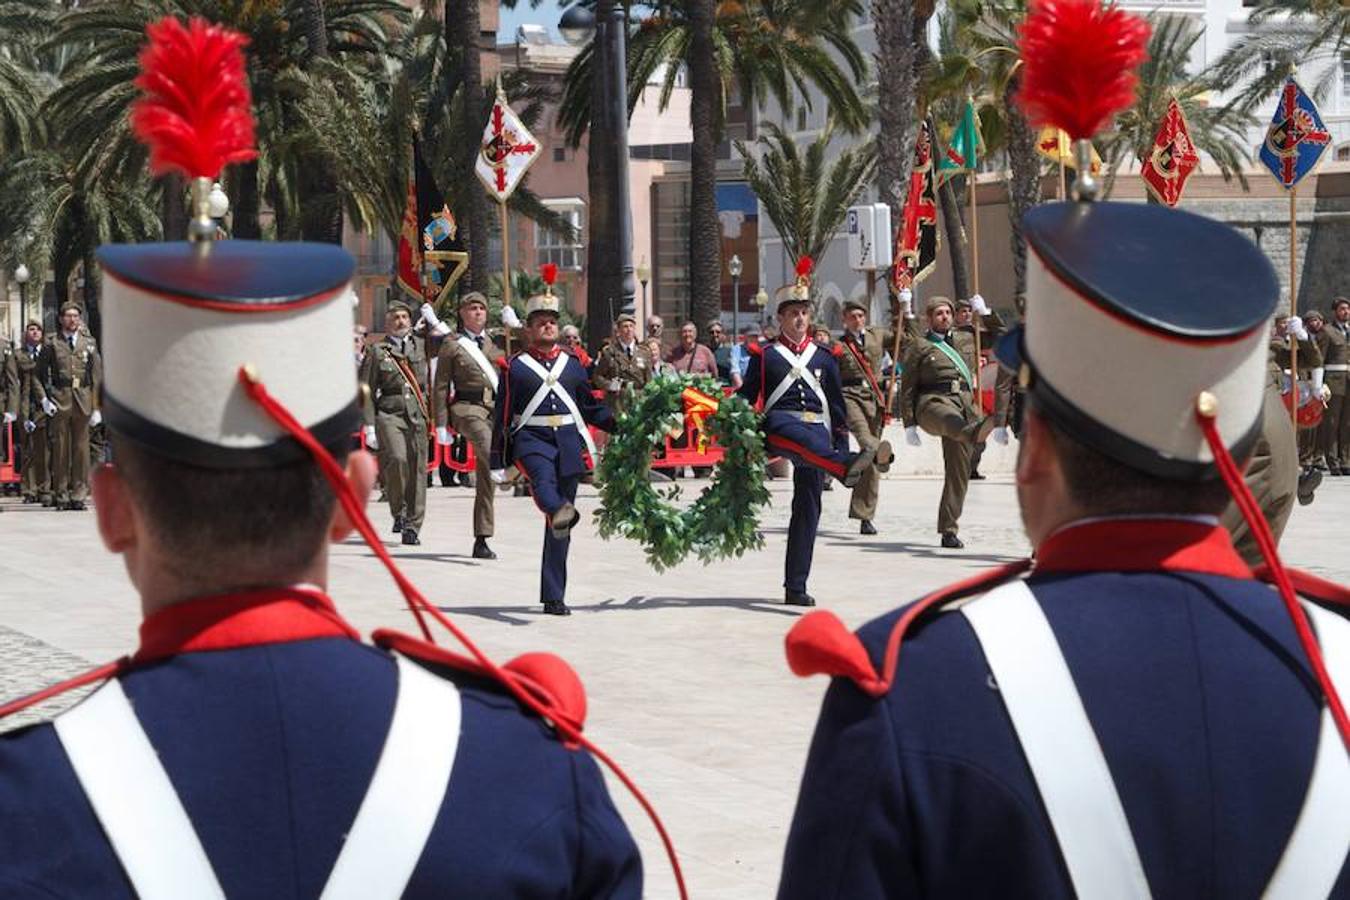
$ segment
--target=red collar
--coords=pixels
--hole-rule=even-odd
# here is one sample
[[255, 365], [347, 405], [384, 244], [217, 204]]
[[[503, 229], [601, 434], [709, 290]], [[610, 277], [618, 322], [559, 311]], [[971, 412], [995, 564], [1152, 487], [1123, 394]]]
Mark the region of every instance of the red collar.
[[183, 653], [230, 649], [265, 644], [284, 643], [326, 637], [346, 637], [359, 641], [359, 633], [338, 614], [330, 598], [316, 588], [283, 587], [198, 598], [174, 604], [154, 613], [143, 621], [140, 630], [141, 644], [133, 659], [133, 664], [143, 664]]
[[561, 351], [561, 345], [555, 344], [551, 349], [546, 351], [532, 346], [527, 350], [529, 354], [541, 362], [551, 362], [555, 361]]
[[813, 341], [810, 336], [805, 337], [801, 342], [795, 344], [788, 339], [784, 335], [780, 334], [778, 340], [796, 355], [801, 355]]
[[1037, 550], [1035, 573], [1105, 571], [1183, 571], [1246, 579], [1253, 578], [1250, 567], [1235, 553], [1227, 530], [1206, 522], [1160, 516], [1151, 518], [1107, 518], [1068, 524], [1045, 539]]

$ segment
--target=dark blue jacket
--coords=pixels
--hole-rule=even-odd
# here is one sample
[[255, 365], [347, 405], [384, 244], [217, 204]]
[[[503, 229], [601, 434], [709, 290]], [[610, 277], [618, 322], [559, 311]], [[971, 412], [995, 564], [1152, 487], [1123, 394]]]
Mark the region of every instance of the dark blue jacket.
[[[750, 354], [749, 365], [738, 393], [751, 404], [766, 403], [780, 383], [791, 376], [791, 365], [774, 348], [772, 343], [759, 344], [747, 343]], [[809, 366], [822, 386], [828, 404], [833, 440], [847, 439], [846, 411], [837, 356], [839, 348], [832, 349], [818, 343]], [[816, 393], [803, 383], [799, 381], [764, 415], [764, 432], [771, 434], [801, 422], [789, 413], [793, 411], [821, 413], [823, 408]]]
[[[586, 449], [584, 441], [574, 426], [568, 425], [559, 428], [526, 426], [513, 434], [511, 430], [515, 417], [522, 414], [542, 383], [542, 379], [520, 359], [521, 353], [502, 363], [505, 369], [501, 391], [497, 394], [493, 417], [493, 437], [490, 462], [493, 469], [503, 469], [524, 456], [534, 454], [556, 461], [559, 475], [565, 477], [584, 473], [587, 469], [583, 453]], [[613, 430], [612, 411], [593, 396], [585, 370], [574, 356], [566, 353], [568, 360], [559, 384], [572, 395], [585, 422], [582, 426], [591, 425], [606, 431]], [[541, 416], [569, 414], [565, 406], [551, 394], [534, 414]], [[547, 371], [554, 362], [540, 362]]]
[[[393, 659], [383, 651], [343, 637], [179, 655], [124, 675], [122, 685], [185, 806], [226, 895], [232, 898], [316, 898], [323, 888], [370, 781], [391, 718], [397, 678]], [[493, 686], [449, 671], [459, 686], [463, 728], [445, 802], [404, 896], [412, 898], [483, 898], [638, 897], [642, 894], [641, 858], [590, 756], [565, 749], [546, 726]], [[127, 898], [132, 891], [100, 828], [50, 723], [0, 736], [0, 898]]]

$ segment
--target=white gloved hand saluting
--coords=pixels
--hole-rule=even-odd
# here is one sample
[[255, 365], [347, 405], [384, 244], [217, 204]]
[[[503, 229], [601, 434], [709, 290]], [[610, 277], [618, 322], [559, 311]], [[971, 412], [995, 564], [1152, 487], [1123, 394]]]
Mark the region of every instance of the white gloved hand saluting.
[[504, 325], [511, 328], [518, 328], [522, 327], [522, 323], [514, 309], [509, 306], [503, 308], [501, 315], [501, 320]]
[[23, 424], [24, 430], [30, 434], [36, 430], [36, 423], [31, 420], [26, 420]]
[[916, 447], [921, 446], [921, 439], [917, 426], [910, 426], [905, 428], [905, 438], [908, 445]]
[[1323, 402], [1329, 402], [1332, 396], [1332, 391], [1329, 385], [1322, 384], [1320, 391]]
[[57, 411], [57, 408], [54, 402], [49, 398], [43, 398], [41, 402], [42, 407], [46, 415], [50, 417], [55, 415]]
[[16, 420], [18, 416], [14, 413], [10, 412], [5, 412], [3, 415], [3, 423], [8, 424]]
[[98, 427], [102, 422], [101, 410], [94, 410], [91, 415], [89, 423], [90, 427]]
[[441, 426], [436, 428], [436, 438], [438, 445], [447, 446], [452, 443], [452, 439], [447, 427]]
[[379, 446], [374, 426], [364, 426], [363, 433], [366, 448], [369, 450], [378, 450]]
[[998, 426], [993, 429], [990, 436], [995, 443], [1006, 446], [1009, 442], [1009, 433], [1007, 427], [1003, 426]]
[[441, 321], [436, 314], [432, 305], [428, 302], [424, 302], [420, 308], [421, 318], [426, 322], [429, 332], [436, 335], [442, 335], [447, 334], [451, 330], [449, 325]]
[[990, 315], [990, 309], [982, 296], [978, 292], [969, 297], [972, 309], [975, 313], [981, 316], [985, 316]]
[[900, 310], [904, 316], [909, 317], [912, 312], [912, 302], [913, 296], [912, 291], [908, 288], [904, 288], [899, 293], [898, 298]]
[[1286, 327], [1287, 332], [1298, 340], [1308, 340], [1308, 332], [1301, 317], [1297, 316], [1291, 316], [1287, 318]]

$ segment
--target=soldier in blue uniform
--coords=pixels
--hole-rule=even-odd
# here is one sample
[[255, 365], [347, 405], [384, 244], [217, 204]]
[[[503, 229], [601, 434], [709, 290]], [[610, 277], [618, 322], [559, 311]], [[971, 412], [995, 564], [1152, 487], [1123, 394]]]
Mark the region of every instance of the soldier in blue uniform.
[[[377, 647], [363, 643], [327, 595], [327, 545], [358, 529], [378, 554], [384, 550], [362, 509], [376, 474], [369, 454], [347, 452], [362, 418], [350, 352], [352, 258], [335, 245], [207, 240], [102, 248], [105, 354], [104, 410], [115, 462], [94, 474], [97, 522], [104, 544], [123, 559], [145, 612], [136, 652], [79, 680], [108, 680], [57, 719], [0, 736], [0, 896], [129, 898], [244, 897], [641, 897], [641, 859], [591, 756], [569, 746], [581, 723], [580, 686], [561, 661], [537, 654], [497, 670], [409, 637], [384, 633]], [[194, 206], [208, 236], [209, 178], [193, 183]], [[518, 693], [529, 682], [549, 720], [523, 709]]]
[[[1019, 373], [1027, 401], [1016, 476], [1022, 517], [1036, 557], [969, 579], [865, 625], [854, 637], [826, 612], [810, 613], [787, 639], [793, 671], [836, 675], [824, 700], [785, 854], [779, 898], [952, 898], [1350, 897], [1350, 734], [1331, 697], [1350, 697], [1350, 635], [1345, 590], [1293, 573], [1275, 590], [1255, 578], [1217, 521], [1231, 497], [1246, 490], [1234, 460], [1246, 459], [1260, 430], [1267, 329], [1281, 289], [1268, 260], [1246, 237], [1217, 221], [1159, 206], [1088, 202], [1037, 206], [1022, 221], [1030, 247], [1026, 323], [999, 343], [999, 359]], [[1313, 635], [1286, 612], [1286, 603], [1311, 620]], [[1139, 247], [1139, 258], [1122, 257], [1120, 247]]]
[[815, 602], [807, 587], [821, 507], [822, 488], [827, 474], [851, 489], [869, 466], [886, 472], [894, 456], [888, 441], [854, 454], [848, 450], [847, 418], [838, 361], [842, 346], [828, 349], [812, 340], [809, 261], [799, 267], [798, 283], [786, 292], [777, 308], [780, 329], [778, 339], [772, 344], [747, 343], [752, 356], [739, 394], [763, 411], [763, 427], [770, 452], [791, 459], [794, 465], [794, 487], [785, 563], [785, 602], [790, 605], [813, 606]]
[[529, 479], [535, 503], [546, 516], [542, 562], [540, 599], [547, 615], [571, 615], [565, 601], [570, 533], [581, 517], [574, 504], [579, 483], [588, 470], [586, 453], [593, 465], [598, 456], [588, 426], [611, 431], [614, 419], [609, 409], [592, 395], [585, 370], [574, 355], [564, 352], [559, 343], [558, 300], [549, 283], [545, 293], [528, 300], [526, 322], [530, 347], [508, 359], [498, 360], [505, 373], [494, 408], [491, 465], [495, 480], [504, 481], [506, 466], [514, 465]]

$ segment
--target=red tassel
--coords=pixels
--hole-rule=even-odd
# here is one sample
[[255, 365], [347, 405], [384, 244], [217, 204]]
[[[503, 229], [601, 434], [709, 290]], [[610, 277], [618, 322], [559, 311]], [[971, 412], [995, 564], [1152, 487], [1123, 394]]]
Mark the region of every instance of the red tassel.
[[818, 610], [807, 614], [797, 621], [789, 631], [785, 639], [785, 648], [789, 667], [794, 674], [800, 677], [822, 674], [833, 677], [845, 677], [855, 682], [868, 696], [881, 697], [890, 687], [877, 673], [861, 641], [831, 612]]
[[177, 18], [166, 17], [147, 27], [148, 44], [140, 56], [141, 74], [134, 82], [145, 94], [131, 109], [131, 125], [136, 136], [150, 148], [150, 169], [156, 176], [175, 171], [191, 178], [217, 178], [226, 164], [250, 160], [256, 156], [253, 115], [242, 47], [248, 42], [244, 35], [193, 17], [186, 28]]
[[796, 263], [796, 274], [800, 277], [808, 277], [812, 273], [814, 266], [813, 259], [809, 256], [801, 256]]
[[541, 277], [544, 282], [551, 287], [556, 281], [558, 268], [556, 264], [552, 263], [545, 263], [540, 268]]
[[1019, 30], [1023, 75], [1018, 100], [1033, 125], [1058, 127], [1066, 131], [1071, 139], [1090, 139], [1118, 113], [1135, 103], [1136, 69], [1146, 58], [1150, 27], [1145, 20], [1112, 6], [1103, 7], [1098, 0], [1036, 0]]

